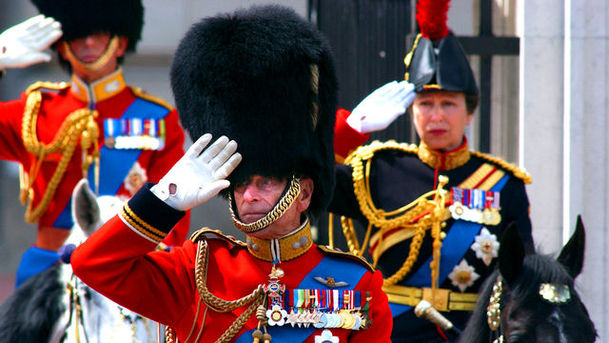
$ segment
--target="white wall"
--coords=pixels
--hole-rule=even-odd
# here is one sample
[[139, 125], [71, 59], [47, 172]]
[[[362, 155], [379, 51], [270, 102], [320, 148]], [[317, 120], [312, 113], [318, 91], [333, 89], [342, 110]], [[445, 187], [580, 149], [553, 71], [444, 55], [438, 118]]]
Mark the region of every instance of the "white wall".
[[599, 342], [608, 341], [609, 258], [606, 252], [609, 241], [607, 234], [609, 205], [609, 175], [606, 170], [609, 165], [609, 122], [607, 115], [609, 108], [607, 97], [609, 74], [608, 52], [609, 48], [609, 6], [605, 0], [573, 1], [540, 0], [536, 1], [522, 1], [519, 14], [521, 38], [521, 122], [520, 131], [521, 161], [533, 176], [533, 183], [529, 188], [535, 240], [545, 252], [555, 252], [566, 242], [573, 229], [577, 215], [581, 213], [586, 229], [586, 258], [583, 273], [576, 282], [597, 328], [600, 337]]

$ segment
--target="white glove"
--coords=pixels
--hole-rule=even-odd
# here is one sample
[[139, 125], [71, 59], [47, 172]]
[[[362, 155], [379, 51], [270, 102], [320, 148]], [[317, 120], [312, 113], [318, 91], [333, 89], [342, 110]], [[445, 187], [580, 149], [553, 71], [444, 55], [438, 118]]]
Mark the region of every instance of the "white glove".
[[49, 47], [62, 36], [61, 25], [52, 18], [39, 15], [29, 19], [6, 30], [0, 36], [0, 70], [7, 68], [23, 68], [41, 62], [49, 62], [51, 58], [50, 54], [41, 52]]
[[382, 130], [386, 128], [395, 120], [406, 111], [406, 109], [412, 102], [416, 96], [415, 87], [412, 83], [405, 81], [398, 82], [392, 81], [377, 89], [370, 94], [358, 104], [346, 120], [347, 124], [359, 133], [367, 133]]
[[157, 197], [176, 210], [186, 211], [207, 201], [229, 186], [230, 182], [226, 178], [235, 169], [242, 159], [240, 154], [236, 153], [237, 143], [224, 136], [217, 139], [211, 146], [204, 150], [212, 138], [211, 134], [205, 134], [196, 141], [187, 151], [184, 155], [157, 184], [150, 189]]

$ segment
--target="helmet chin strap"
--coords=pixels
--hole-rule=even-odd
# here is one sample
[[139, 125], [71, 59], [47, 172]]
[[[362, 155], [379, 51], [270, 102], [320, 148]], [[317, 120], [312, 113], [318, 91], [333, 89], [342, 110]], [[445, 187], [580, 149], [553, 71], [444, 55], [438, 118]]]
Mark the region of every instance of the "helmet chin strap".
[[281, 217], [291, 206], [300, 193], [301, 189], [300, 183], [300, 179], [292, 176], [288, 189], [270, 212], [263, 217], [252, 223], [247, 224], [240, 221], [236, 212], [233, 208], [233, 203], [232, 194], [230, 191], [228, 197], [230, 214], [233, 220], [234, 225], [240, 230], [246, 233], [251, 233], [259, 231], [269, 226]]
[[106, 65], [117, 49], [119, 45], [119, 41], [118, 36], [114, 35], [110, 40], [105, 50], [101, 56], [97, 58], [94, 62], [87, 63], [83, 62], [75, 56], [71, 49], [70, 44], [66, 41], [62, 41], [63, 45], [65, 54], [65, 58], [73, 65], [79, 68], [94, 72], [99, 70]]

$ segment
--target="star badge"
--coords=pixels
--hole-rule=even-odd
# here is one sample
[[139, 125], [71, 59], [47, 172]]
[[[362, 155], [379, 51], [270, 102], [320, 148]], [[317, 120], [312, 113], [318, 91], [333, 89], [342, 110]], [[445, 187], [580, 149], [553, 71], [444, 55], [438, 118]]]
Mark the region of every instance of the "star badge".
[[499, 245], [496, 235], [490, 233], [487, 228], [483, 227], [479, 235], [475, 237], [475, 240], [471, 247], [471, 249], [475, 251], [476, 257], [481, 259], [488, 267], [492, 261], [492, 259], [498, 256]]
[[479, 274], [475, 272], [473, 267], [468, 264], [464, 259], [458, 265], [453, 268], [452, 272], [448, 276], [451, 281], [453, 286], [458, 287], [461, 292], [464, 292], [466, 288], [472, 286], [475, 281], [479, 278]]

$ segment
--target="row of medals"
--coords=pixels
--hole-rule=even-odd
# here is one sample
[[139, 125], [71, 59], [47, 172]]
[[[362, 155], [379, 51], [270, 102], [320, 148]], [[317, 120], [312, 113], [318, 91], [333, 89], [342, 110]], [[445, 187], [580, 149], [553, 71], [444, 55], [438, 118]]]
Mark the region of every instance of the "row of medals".
[[501, 216], [498, 208], [486, 208], [482, 209], [476, 208], [472, 208], [465, 206], [459, 202], [454, 202], [449, 208], [452, 217], [456, 220], [460, 219], [467, 221], [474, 222], [486, 225], [498, 225], [501, 221]]
[[293, 310], [288, 314], [285, 324], [289, 324], [293, 327], [295, 326], [307, 328], [311, 326], [319, 329], [324, 328], [339, 328], [351, 330], [358, 330], [366, 327], [367, 317], [359, 311], [353, 311], [344, 309], [336, 312], [322, 312], [318, 310], [311, 312], [307, 310], [300, 312]]

